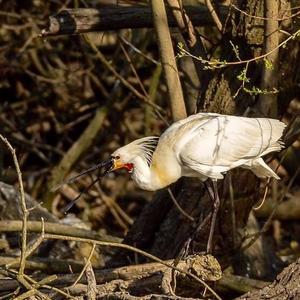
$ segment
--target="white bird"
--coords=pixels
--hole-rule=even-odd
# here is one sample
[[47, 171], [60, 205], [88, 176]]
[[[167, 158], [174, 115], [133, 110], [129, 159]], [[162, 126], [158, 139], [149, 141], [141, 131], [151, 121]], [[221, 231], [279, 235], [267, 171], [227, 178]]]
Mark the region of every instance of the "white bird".
[[138, 186], [144, 190], [153, 191], [163, 188], [175, 182], [182, 176], [199, 178], [203, 182], [209, 178], [216, 180], [223, 178], [223, 174], [232, 169], [238, 167], [249, 169], [260, 178], [269, 177], [279, 178], [276, 174], [264, 161], [261, 157], [271, 152], [279, 151], [285, 146], [280, 139], [286, 125], [279, 120], [266, 118], [252, 118], [206, 113], [199, 113], [174, 123], [159, 137], [153, 136], [138, 139], [116, 150], [111, 156], [113, 164], [110, 171], [122, 168], [127, 169]]
[[268, 177], [279, 179], [277, 175], [264, 161], [261, 157], [269, 153], [280, 150], [285, 146], [281, 140], [285, 124], [279, 120], [266, 118], [251, 118], [209, 113], [199, 113], [173, 123], [160, 137], [151, 136], [138, 139], [116, 150], [109, 159], [88, 170], [92, 170], [98, 167], [106, 166], [106, 173], [123, 168], [127, 169], [135, 183], [144, 190], [155, 191], [166, 187], [175, 182], [182, 176], [199, 178], [203, 182], [209, 178], [213, 180], [213, 191], [210, 191], [210, 195], [214, 195], [215, 201], [211, 230], [207, 249], [210, 253], [210, 245], [216, 216], [219, 204], [219, 197], [217, 192], [216, 181], [223, 178], [224, 174], [233, 168], [240, 167], [249, 169], [257, 176], [261, 178]]

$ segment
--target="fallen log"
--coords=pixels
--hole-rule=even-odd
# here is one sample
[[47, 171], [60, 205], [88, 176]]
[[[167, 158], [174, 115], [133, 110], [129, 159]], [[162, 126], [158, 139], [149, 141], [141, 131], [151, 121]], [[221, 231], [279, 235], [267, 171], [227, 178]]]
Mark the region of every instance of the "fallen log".
[[[155, 263], [149, 263], [137, 265], [126, 266], [118, 268], [102, 269], [104, 270], [95, 271], [95, 277], [98, 285], [105, 284], [118, 280], [125, 281], [123, 282], [129, 281], [134, 282], [137, 286], [139, 281], [143, 281], [145, 278], [149, 278], [157, 274], [161, 277], [161, 280], [167, 280], [166, 275], [170, 269], [170, 268], [160, 263], [153, 262]], [[217, 260], [212, 255], [191, 255], [176, 264], [173, 260], [165, 261], [169, 264], [175, 264], [176, 267], [193, 273], [204, 281], [216, 281], [220, 279], [222, 275], [221, 268]], [[78, 274], [64, 274], [62, 275], [57, 275], [57, 279], [50, 283], [52, 284], [50, 285], [59, 287], [72, 285], [78, 277]], [[18, 287], [18, 282], [12, 279], [11, 280], [5, 279], [0, 279], [0, 291], [7, 291]], [[177, 280], [191, 283], [193, 281], [185, 275], [177, 272]], [[85, 285], [87, 282], [85, 276], [78, 282]], [[38, 281], [40, 280], [39, 276], [33, 276], [34, 279]], [[197, 285], [197, 282], [193, 283]]]
[[[116, 6], [114, 7], [106, 7], [99, 9], [90, 8], [68, 9], [63, 10], [55, 15], [49, 17], [49, 24], [47, 28], [42, 30], [41, 36], [45, 36], [71, 34], [77, 34], [91, 32], [132, 28], [153, 28], [153, 21], [152, 12], [149, 7], [135, 6], [128, 7]], [[185, 6], [185, 10], [194, 26], [213, 26], [214, 23], [205, 5], [200, 4], [197, 6]], [[172, 13], [172, 8], [168, 8], [167, 13], [169, 25], [171, 27], [177, 27], [177, 23]], [[221, 18], [226, 18], [229, 10], [227, 6], [220, 6], [219, 10]]]

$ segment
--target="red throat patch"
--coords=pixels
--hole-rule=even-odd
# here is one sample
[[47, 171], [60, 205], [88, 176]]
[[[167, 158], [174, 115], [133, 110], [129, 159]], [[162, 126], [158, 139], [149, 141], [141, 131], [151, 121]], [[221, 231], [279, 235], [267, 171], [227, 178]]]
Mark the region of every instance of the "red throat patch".
[[130, 174], [132, 172], [134, 167], [133, 163], [128, 163], [124, 164], [124, 166], [128, 171]]

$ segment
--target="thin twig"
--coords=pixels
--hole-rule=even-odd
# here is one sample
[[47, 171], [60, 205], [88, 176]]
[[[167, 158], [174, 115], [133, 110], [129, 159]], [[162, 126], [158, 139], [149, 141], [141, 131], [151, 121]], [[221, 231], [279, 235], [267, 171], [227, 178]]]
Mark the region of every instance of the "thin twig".
[[182, 45], [179, 45], [179, 48], [180, 52], [179, 57], [188, 56], [195, 58], [199, 60], [206, 65], [207, 68], [212, 68], [210, 69], [219, 68], [223, 68], [228, 66], [239, 65], [249, 63], [265, 58], [269, 55], [276, 51], [280, 48], [287, 44], [289, 41], [295, 39], [300, 33], [300, 29], [294, 33], [286, 39], [280, 43], [276, 47], [272, 49], [268, 52], [264, 54], [258, 56], [247, 60], [241, 60], [229, 62], [225, 61], [221, 61], [217, 60], [211, 61], [201, 58], [203, 57], [198, 57], [194, 55], [182, 47]]
[[[28, 291], [14, 298], [16, 300], [20, 300], [27, 299], [36, 294], [40, 296], [41, 299], [44, 299], [51, 300], [47, 295], [43, 293], [38, 290], [39, 285], [31, 278], [27, 275], [26, 274], [22, 274], [22, 276], [18, 275], [17, 272], [13, 271], [10, 271], [10, 274], [14, 274], [14, 277], [22, 284], [28, 289]], [[54, 277], [56, 276], [51, 276], [51, 279], [54, 280]]]
[[[42, 224], [42, 229], [41, 234], [37, 239], [31, 246], [27, 248], [25, 256], [26, 256], [27, 259], [40, 245], [43, 242], [44, 238], [45, 230], [44, 219], [42, 216], [41, 220]], [[19, 258], [16, 258], [8, 264], [6, 264], [6, 268], [8, 268], [13, 265], [17, 263], [19, 263]], [[27, 229], [28, 231], [28, 228]]]
[[[242, 251], [248, 248], [254, 244], [261, 234], [266, 232], [269, 228], [274, 215], [276, 210], [280, 203], [284, 200], [285, 196], [290, 189], [295, 180], [299, 174], [300, 172], [300, 165], [297, 170], [294, 174], [292, 178], [290, 180], [284, 192], [281, 197], [272, 210], [267, 220], [260, 231], [259, 232], [252, 235], [252, 238], [246, 245], [242, 247]], [[251, 237], [251, 236], [248, 236], [248, 238]]]
[[[286, 20], [291, 19], [294, 17], [295, 17], [300, 14], [300, 11], [298, 11], [295, 13], [289, 16], [280, 18], [268, 17], [264, 17], [252, 15], [237, 7], [235, 4], [231, 3], [230, 2], [230, 6], [234, 8], [234, 9], [247, 16], [248, 17], [261, 20], [266, 20], [273, 19], [277, 21], [282, 21]], [[298, 6], [299, 7], [295, 7], [290, 10], [286, 10], [288, 11], [291, 11], [295, 9], [299, 9], [300, 7]], [[285, 10], [284, 12], [286, 12]]]
[[102, 53], [96, 46], [88, 37], [87, 35], [84, 35], [87, 42], [89, 44], [96, 54], [101, 63], [117, 78], [121, 81], [123, 85], [129, 89], [135, 96], [142, 100], [146, 103], [151, 106], [155, 109], [161, 112], [164, 112], [164, 109], [163, 109], [159, 106], [153, 103], [145, 96], [138, 91], [137, 91], [135, 87], [130, 84], [121, 74], [119, 74], [111, 64], [105, 57]]
[[19, 186], [20, 200], [21, 208], [23, 216], [22, 221], [22, 236], [21, 255], [21, 259], [20, 263], [19, 274], [20, 276], [24, 274], [25, 265], [26, 261], [26, 256], [27, 234], [27, 220], [29, 212], [28, 211], [26, 205], [25, 196], [22, 178], [22, 174], [19, 165], [15, 150], [11, 145], [7, 139], [5, 138], [0, 134], [1, 139], [5, 144], [11, 153], [13, 158], [14, 164], [16, 169]]
[[46, 289], [54, 291], [69, 299], [73, 299], [75, 300], [76, 298], [72, 296], [58, 288], [51, 286], [50, 286], [46, 283], [52, 282], [50, 281], [55, 280], [56, 274], [55, 277], [53, 275], [43, 279], [41, 281], [37, 282], [29, 276], [25, 275], [26, 279], [32, 283], [32, 284], [37, 286], [40, 287], [46, 288]]
[[37, 294], [41, 296], [41, 298], [50, 299], [45, 295], [36, 289], [42, 287], [56, 292], [66, 297], [67, 298], [75, 299], [76, 298], [55, 287], [51, 286], [47, 284], [57, 279], [57, 275], [51, 275], [42, 279], [42, 280], [38, 281], [38, 282], [29, 276], [25, 274], [23, 274], [22, 279], [22, 281], [18, 280], [18, 272], [14, 270], [5, 270], [4, 272], [0, 272], [7, 276], [11, 277], [19, 281], [19, 283], [25, 286], [28, 290], [28, 292], [24, 293], [18, 297], [13, 299], [27, 299], [31, 295]]
[[145, 96], [149, 99], [149, 96], [140, 78], [140, 77], [137, 72], [133, 62], [127, 51], [123, 45], [119, 37], [120, 42], [120, 46], [128, 63], [129, 63], [130, 69], [131, 67], [132, 72], [137, 80], [140, 87]]
[[133, 224], [133, 220], [124, 212], [116, 202], [114, 198], [107, 196], [101, 189], [99, 185], [97, 185], [96, 188], [101, 198], [104, 202], [120, 226], [120, 227], [126, 231], [128, 230], [128, 225], [126, 224]]
[[195, 221], [195, 219], [183, 210], [177, 201], [170, 188], [167, 189], [170, 196], [172, 200], [176, 207], [182, 215], [190, 221], [193, 222]]
[[[196, 31], [193, 25], [192, 21], [184, 8], [181, 0], [167, 0], [168, 4], [172, 9], [172, 13], [176, 21], [188, 48], [190, 52], [197, 56], [199, 56], [207, 58], [207, 55], [203, 41], [204, 38], [199, 35]], [[200, 82], [203, 75], [203, 67], [201, 63], [193, 58], [193, 61], [197, 75]]]
[[[69, 273], [71, 267], [74, 272], [79, 272], [83, 266], [81, 263], [69, 260], [64, 259], [60, 259], [41, 257], [36, 257], [32, 258], [26, 258], [26, 268], [29, 272], [33, 271], [37, 271], [49, 273], [51, 272], [64, 273]], [[3, 253], [0, 257], [0, 268], [2, 267], [6, 269], [10, 268], [10, 270], [19, 268], [20, 261], [20, 257], [10, 256], [4, 256]]]
[[157, 65], [161, 65], [161, 63], [160, 62], [145, 54], [131, 43], [120, 35], [119, 34], [119, 39], [124, 43], [130, 47], [131, 47], [131, 49], [146, 59]]
[[30, 256], [40, 245], [43, 242], [45, 233], [45, 224], [44, 219], [45, 218], [41, 217], [42, 228], [41, 233], [37, 239], [31, 246], [27, 248], [26, 253], [26, 258]]
[[253, 206], [253, 210], [255, 210], [255, 211], [260, 209], [263, 205], [264, 204], [268, 193], [270, 180], [271, 180], [271, 178], [270, 176], [267, 180], [264, 191], [263, 199], [262, 200], [259, 204], [258, 206], [254, 207]]
[[71, 286], [70, 288], [76, 287], [74, 286], [79, 282], [82, 277], [84, 273], [87, 268], [88, 264], [89, 264], [92, 257], [94, 253], [96, 245], [97, 244], [93, 243], [92, 248], [89, 255], [87, 260], [85, 264], [77, 278]]
[[[254, 207], [253, 206], [253, 210], [257, 211], [258, 210], [262, 207], [265, 202], [268, 192], [269, 188], [269, 184], [271, 179], [271, 177], [269, 177], [265, 185], [263, 198], [261, 202], [258, 206]], [[275, 173], [276, 173], [278, 169], [286, 157], [287, 153], [287, 151], [286, 150], [284, 154], [281, 158], [277, 165], [276, 170], [275, 168]], [[279, 205], [278, 203], [277, 207]]]
[[67, 236], [62, 236], [54, 234], [45, 234], [45, 239], [54, 239], [70, 241], [84, 242], [101, 246], [119, 248], [129, 250], [144, 256], [152, 260], [160, 263], [170, 268], [186, 275], [192, 278], [205, 287], [219, 300], [223, 300], [221, 298], [210, 286], [197, 276], [189, 272], [173, 266], [172, 265], [149, 253], [132, 246], [124, 244], [109, 242], [99, 241], [88, 239], [82, 238], [78, 238]]

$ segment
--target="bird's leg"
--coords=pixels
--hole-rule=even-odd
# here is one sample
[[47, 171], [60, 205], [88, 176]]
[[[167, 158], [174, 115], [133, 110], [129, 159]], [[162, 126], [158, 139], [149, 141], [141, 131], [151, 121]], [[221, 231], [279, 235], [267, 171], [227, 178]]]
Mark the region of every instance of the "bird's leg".
[[213, 185], [209, 184], [208, 181], [205, 181], [204, 184], [206, 188], [210, 198], [213, 204], [213, 211], [208, 214], [203, 221], [199, 222], [196, 227], [196, 229], [192, 235], [187, 240], [184, 244], [180, 254], [179, 255], [179, 259], [183, 258], [181, 257], [186, 257], [189, 251], [190, 245], [192, 241], [203, 227], [207, 225], [207, 224], [211, 219], [211, 224], [208, 242], [207, 245], [207, 253], [211, 253], [212, 247], [212, 241], [217, 214], [220, 202], [217, 189], [217, 185], [216, 181], [213, 181]]
[[209, 236], [207, 244], [207, 253], [211, 253], [212, 251], [212, 244], [215, 227], [217, 214], [219, 209], [220, 204], [220, 200], [218, 192], [217, 183], [217, 181], [213, 180], [212, 181], [213, 190], [210, 185], [207, 184], [208, 191], [211, 199], [212, 199], [213, 203], [213, 209], [211, 221], [211, 225], [210, 229]]
[[210, 198], [213, 203], [214, 201], [214, 191], [212, 187], [208, 182], [208, 180], [204, 182], [204, 184], [206, 188]]

